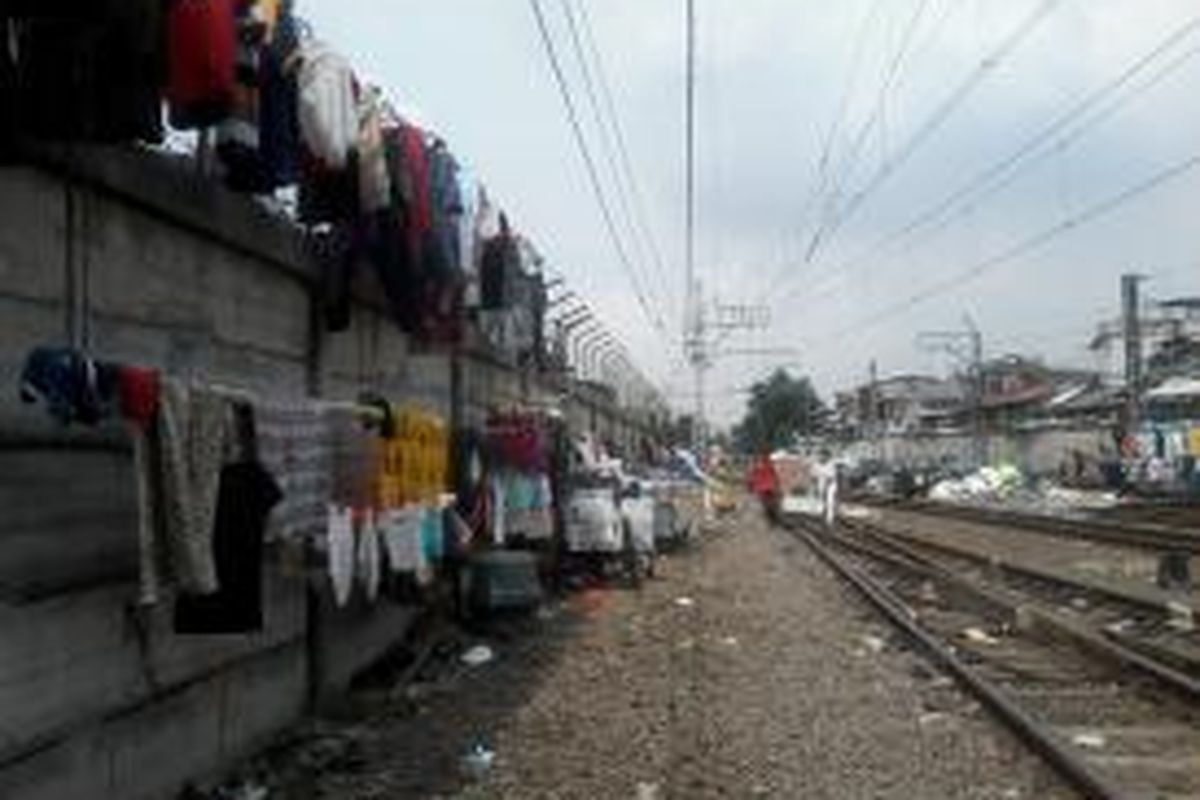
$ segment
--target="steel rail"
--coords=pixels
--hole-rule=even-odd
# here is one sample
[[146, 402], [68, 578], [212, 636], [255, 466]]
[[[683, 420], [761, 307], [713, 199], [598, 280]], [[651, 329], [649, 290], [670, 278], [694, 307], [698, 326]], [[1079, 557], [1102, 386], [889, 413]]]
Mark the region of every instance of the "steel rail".
[[889, 590], [836, 554], [809, 531], [795, 526], [791, 531], [840, 576], [848, 582], [898, 628], [922, 647], [1035, 751], [1068, 782], [1090, 800], [1134, 800], [1133, 796], [1113, 784], [1086, 764], [1070, 745], [1015, 704], [1000, 690], [959, 657], [944, 643], [917, 623], [907, 606]]

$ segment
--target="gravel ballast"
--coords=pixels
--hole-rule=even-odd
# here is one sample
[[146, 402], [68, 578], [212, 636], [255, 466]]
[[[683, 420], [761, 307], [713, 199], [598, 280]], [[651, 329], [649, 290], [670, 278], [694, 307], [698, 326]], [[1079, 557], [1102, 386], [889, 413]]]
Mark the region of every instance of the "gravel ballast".
[[[804, 546], [747, 510], [720, 523], [689, 550], [660, 561], [658, 576], [639, 589], [597, 589], [577, 594], [524, 626], [485, 638], [496, 658], [480, 667], [454, 669], [454, 679], [357, 697], [348, 720], [322, 725], [350, 749], [314, 772], [278, 767], [291, 778], [275, 783], [272, 798], [681, 798], [734, 797], [930, 800], [945, 798], [1066, 798], [1075, 796], [993, 718], [916, 654]], [[496, 753], [482, 779], [465, 774], [461, 756], [477, 741]]]

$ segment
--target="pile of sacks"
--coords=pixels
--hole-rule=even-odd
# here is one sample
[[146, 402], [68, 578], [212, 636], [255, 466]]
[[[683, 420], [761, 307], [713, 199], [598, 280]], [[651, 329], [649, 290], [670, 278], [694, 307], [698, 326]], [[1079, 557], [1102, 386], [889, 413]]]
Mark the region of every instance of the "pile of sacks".
[[954, 503], [967, 503], [992, 502], [1008, 500], [1022, 490], [1026, 484], [1025, 477], [1018, 468], [1012, 465], [1002, 465], [998, 467], [984, 467], [974, 473], [959, 479], [948, 479], [940, 481], [930, 489], [928, 496], [932, 500]]

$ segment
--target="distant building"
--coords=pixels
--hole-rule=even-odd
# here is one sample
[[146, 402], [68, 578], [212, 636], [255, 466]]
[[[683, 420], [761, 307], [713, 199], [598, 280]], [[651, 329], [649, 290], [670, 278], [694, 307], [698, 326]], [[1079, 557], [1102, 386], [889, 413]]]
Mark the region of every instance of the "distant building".
[[[1200, 297], [1184, 297], [1150, 304], [1142, 312], [1139, 326], [1142, 344], [1142, 355], [1146, 368], [1147, 385], [1153, 386], [1172, 376], [1200, 374]], [[1124, 322], [1120, 319], [1101, 322], [1089, 346], [1097, 358], [1098, 366], [1106, 381], [1112, 385], [1122, 385], [1125, 373]]]

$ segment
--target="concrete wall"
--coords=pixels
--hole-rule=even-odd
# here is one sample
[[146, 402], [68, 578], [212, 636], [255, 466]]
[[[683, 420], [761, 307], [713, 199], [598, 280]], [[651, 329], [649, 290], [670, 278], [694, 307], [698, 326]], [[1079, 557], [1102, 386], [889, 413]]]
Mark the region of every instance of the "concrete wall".
[[[335, 609], [322, 576], [288, 577], [268, 558], [266, 629], [255, 636], [177, 637], [171, 633], [168, 607], [140, 614], [136, 606], [136, 522], [129, 442], [115, 423], [93, 431], [61, 430], [40, 410], [16, 402], [18, 373], [30, 347], [50, 343], [83, 345], [99, 358], [157, 367], [166, 372], [250, 389], [264, 396], [352, 398], [366, 388], [450, 416], [456, 369], [447, 353], [415, 352], [382, 309], [365, 299], [354, 306], [350, 331], [327, 336], [315, 319], [315, 271], [292, 228], [262, 211], [252, 200], [227, 193], [193, 172], [190, 164], [127, 150], [37, 152], [26, 166], [0, 166], [0, 506], [6, 510], [0, 526], [0, 796], [6, 800], [133, 800], [171, 796], [185, 781], [223, 769], [302, 716], [314, 698], [338, 691], [359, 671], [402, 638], [415, 610], [386, 604]], [[485, 357], [463, 357], [458, 378], [462, 421], [479, 425], [490, 407], [552, 397], [557, 390]], [[634, 432], [614, 408], [568, 408], [569, 417], [614, 439], [633, 440]], [[378, 297], [366, 268], [362, 297]]]
[[136, 521], [129, 445], [119, 425], [63, 432], [40, 410], [17, 404], [17, 377], [27, 350], [38, 344], [84, 343], [97, 357], [158, 367], [167, 372], [244, 387], [268, 396], [352, 398], [363, 387], [412, 398], [444, 414], [449, 402], [447, 359], [410, 356], [407, 342], [376, 308], [358, 305], [350, 332], [329, 337], [310, 322], [315, 271], [290, 228], [265, 214], [251, 200], [226, 193], [178, 164], [113, 149], [102, 153], [43, 154], [37, 165], [0, 168], [0, 506], [6, 510], [0, 529], [0, 797], [131, 800], [172, 796], [186, 780], [222, 769], [302, 717], [315, 690], [334, 690], [403, 635], [413, 610], [384, 605], [332, 613], [323, 580], [285, 577], [269, 557], [265, 630], [253, 636], [173, 636], [168, 606], [144, 614], [136, 608]]
[[[987, 461], [992, 464], [1013, 463], [1027, 474], [1045, 476], [1056, 474], [1061, 465], [1070, 463], [1072, 451], [1077, 450], [1093, 461], [1099, 459], [1102, 447], [1112, 443], [1107, 432], [1099, 429], [1074, 429], [1057, 428], [986, 437]], [[972, 461], [973, 439], [965, 435], [885, 436], [875, 442], [858, 442], [851, 446], [850, 452], [861, 457], [878, 458], [892, 464], [913, 467], [942, 463], [966, 465]]]

